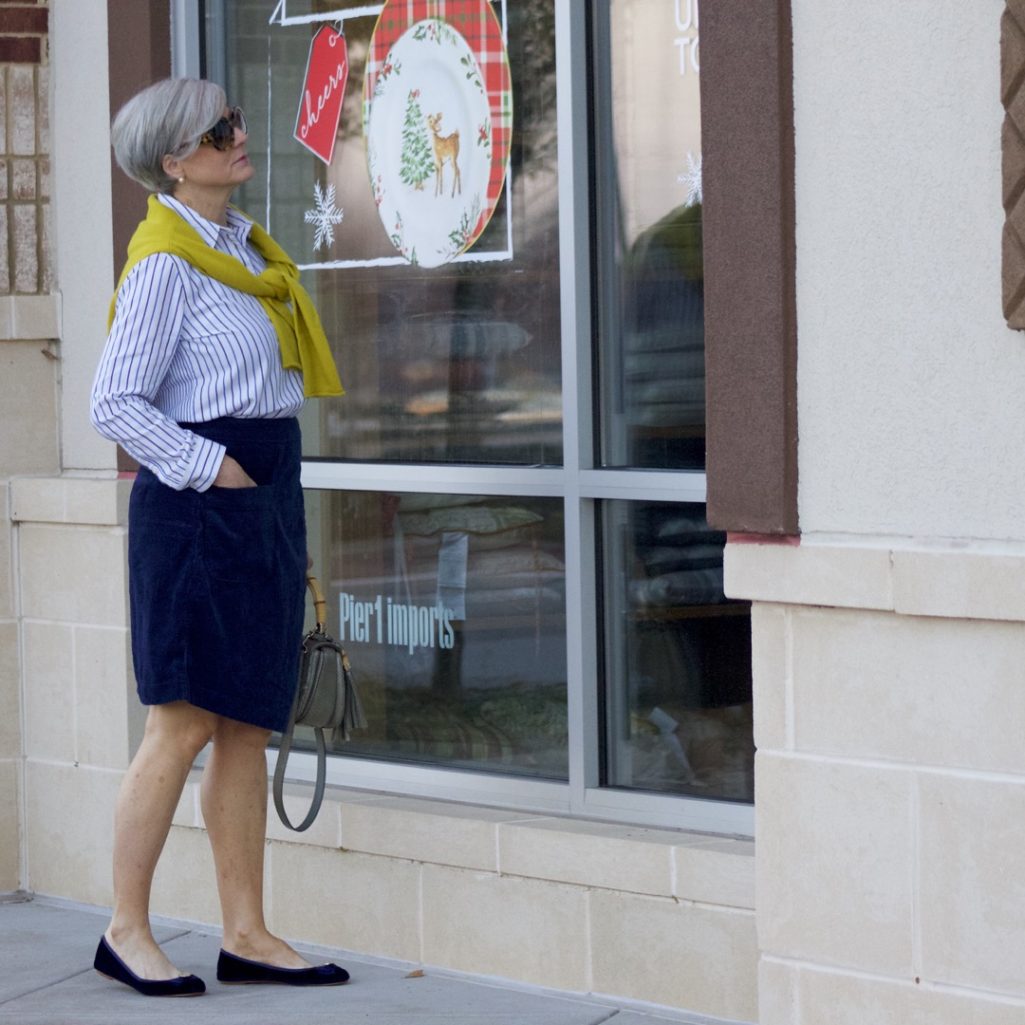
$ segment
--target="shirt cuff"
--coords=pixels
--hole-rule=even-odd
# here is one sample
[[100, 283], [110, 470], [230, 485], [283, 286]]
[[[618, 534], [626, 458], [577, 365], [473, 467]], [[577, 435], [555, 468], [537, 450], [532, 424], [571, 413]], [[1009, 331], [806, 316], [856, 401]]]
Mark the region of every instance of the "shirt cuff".
[[193, 433], [194, 442], [191, 462], [189, 468], [186, 486], [200, 492], [208, 490], [212, 485], [217, 475], [226, 452], [226, 446], [205, 438]]

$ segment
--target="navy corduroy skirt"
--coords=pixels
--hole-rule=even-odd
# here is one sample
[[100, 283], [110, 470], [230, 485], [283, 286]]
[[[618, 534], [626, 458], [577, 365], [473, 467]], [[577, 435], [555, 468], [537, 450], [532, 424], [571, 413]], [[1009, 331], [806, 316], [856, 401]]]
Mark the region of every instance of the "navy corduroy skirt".
[[279, 731], [286, 727], [296, 686], [304, 613], [306, 557], [305, 517], [300, 482], [300, 432], [296, 419], [223, 419], [182, 425], [223, 445], [259, 486], [250, 488], [177, 491], [161, 483], [148, 469], [140, 468], [131, 495], [129, 517], [129, 571], [133, 661], [140, 700], [146, 705], [182, 700], [228, 718]]

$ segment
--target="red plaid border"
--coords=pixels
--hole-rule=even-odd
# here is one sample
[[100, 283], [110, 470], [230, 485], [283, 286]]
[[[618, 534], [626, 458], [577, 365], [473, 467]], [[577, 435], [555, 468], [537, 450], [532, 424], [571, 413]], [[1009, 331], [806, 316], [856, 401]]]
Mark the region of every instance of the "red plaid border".
[[442, 19], [461, 34], [476, 57], [488, 96], [492, 126], [492, 163], [484, 209], [468, 245], [473, 245], [489, 221], [503, 189], [511, 144], [513, 120], [513, 100], [509, 64], [501, 27], [489, 0], [386, 0], [371, 38], [364, 79], [363, 108], [364, 132], [369, 121], [370, 104], [377, 79], [395, 42], [414, 24], [425, 19]]

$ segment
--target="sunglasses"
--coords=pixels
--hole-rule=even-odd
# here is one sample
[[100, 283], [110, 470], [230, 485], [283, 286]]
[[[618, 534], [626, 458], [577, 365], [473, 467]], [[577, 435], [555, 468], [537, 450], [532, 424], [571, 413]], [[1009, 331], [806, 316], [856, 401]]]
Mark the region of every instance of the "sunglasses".
[[234, 145], [236, 128], [247, 135], [247, 123], [243, 110], [238, 106], [234, 106], [227, 115], [222, 117], [207, 131], [200, 138], [200, 144], [209, 144], [219, 151], [227, 151]]

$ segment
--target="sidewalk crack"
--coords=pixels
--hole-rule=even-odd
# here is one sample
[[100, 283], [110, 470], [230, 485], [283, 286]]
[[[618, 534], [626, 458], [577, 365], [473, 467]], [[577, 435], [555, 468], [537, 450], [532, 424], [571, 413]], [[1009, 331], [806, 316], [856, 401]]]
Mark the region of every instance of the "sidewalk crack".
[[0, 999], [0, 1007], [4, 1006], [12, 1002], [43, 991], [78, 977], [83, 976], [94, 969], [90, 967], [73, 972], [68, 975], [50, 980], [40, 985], [22, 992], [14, 994], [8, 997]]
[[[89, 966], [72, 972], [69, 974], [51, 979], [33, 988], [0, 999], [0, 1008], [10, 1003], [62, 984], [73, 979], [86, 975], [90, 972], [95, 970], [93, 966]], [[184, 929], [179, 932], [160, 941], [160, 946], [178, 939], [191, 935], [194, 930]]]

